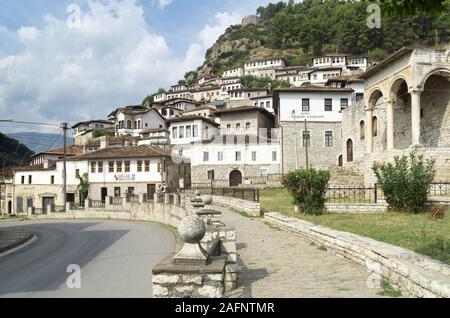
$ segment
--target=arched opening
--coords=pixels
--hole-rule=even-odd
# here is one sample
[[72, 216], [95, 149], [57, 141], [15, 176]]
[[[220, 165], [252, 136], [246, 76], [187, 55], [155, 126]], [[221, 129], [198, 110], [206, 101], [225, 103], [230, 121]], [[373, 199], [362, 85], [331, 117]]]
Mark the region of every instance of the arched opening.
[[348, 139], [346, 144], [347, 154], [347, 162], [353, 162], [353, 141], [350, 139]]
[[375, 115], [372, 120], [372, 135], [373, 137], [377, 137], [378, 135], [378, 119]]
[[338, 166], [341, 167], [343, 166], [343, 155], [339, 155], [338, 160]]
[[393, 82], [390, 89], [390, 100], [392, 104], [393, 112], [393, 149], [403, 149], [407, 148], [411, 145], [412, 141], [411, 116], [411, 97], [408, 84], [403, 78], [399, 78]]
[[365, 136], [366, 132], [365, 123], [363, 119], [360, 123], [360, 140], [365, 140]]
[[383, 95], [381, 91], [377, 89], [376, 88], [371, 94], [369, 98], [368, 104], [369, 109], [374, 110], [384, 102], [383, 99]]
[[132, 124], [131, 120], [128, 120], [127, 123], [127, 129], [132, 129]]
[[242, 184], [242, 173], [238, 170], [233, 170], [230, 174], [229, 179], [230, 183], [230, 187], [236, 187]]
[[450, 69], [446, 70], [440, 70], [433, 73], [427, 78], [423, 86], [423, 91], [421, 94], [421, 142], [426, 147], [431, 147], [450, 148]]

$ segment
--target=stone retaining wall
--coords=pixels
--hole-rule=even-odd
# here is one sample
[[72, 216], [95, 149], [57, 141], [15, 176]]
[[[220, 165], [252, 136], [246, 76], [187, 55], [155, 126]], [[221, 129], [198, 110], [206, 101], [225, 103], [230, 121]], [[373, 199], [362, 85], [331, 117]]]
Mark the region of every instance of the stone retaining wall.
[[278, 213], [265, 213], [265, 220], [271, 224], [291, 232], [307, 240], [326, 247], [334, 253], [366, 267], [373, 276], [387, 278], [392, 285], [400, 290], [406, 295], [413, 297], [450, 298], [450, 266], [427, 257], [402, 248], [350, 233], [338, 231], [318, 226], [298, 219], [285, 217]]
[[387, 212], [388, 208], [387, 204], [337, 204], [328, 203], [325, 205], [329, 214], [361, 214], [382, 213]]
[[261, 216], [261, 207], [259, 202], [250, 201], [229, 197], [213, 196], [214, 204], [225, 207], [230, 208], [236, 211], [245, 213], [251, 216], [257, 217]]

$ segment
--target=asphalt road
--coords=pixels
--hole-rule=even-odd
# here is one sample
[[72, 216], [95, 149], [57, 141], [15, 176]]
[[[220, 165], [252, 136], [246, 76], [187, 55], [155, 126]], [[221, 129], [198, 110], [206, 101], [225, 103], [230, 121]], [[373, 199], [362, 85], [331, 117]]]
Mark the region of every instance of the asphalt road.
[[[176, 246], [175, 236], [168, 230], [159, 226], [145, 223], [113, 221], [34, 221], [32, 222], [10, 222], [0, 223], [0, 227], [18, 226], [32, 231], [37, 239], [25, 246], [6, 255], [0, 255], [0, 297], [30, 297], [95, 298], [104, 297], [108, 298], [125, 297], [148, 298], [152, 297], [152, 267], [162, 259], [174, 253]], [[74, 264], [81, 268], [80, 278], [81, 288], [69, 288], [67, 282], [73, 287], [77, 281], [77, 275], [67, 271], [67, 267]]]

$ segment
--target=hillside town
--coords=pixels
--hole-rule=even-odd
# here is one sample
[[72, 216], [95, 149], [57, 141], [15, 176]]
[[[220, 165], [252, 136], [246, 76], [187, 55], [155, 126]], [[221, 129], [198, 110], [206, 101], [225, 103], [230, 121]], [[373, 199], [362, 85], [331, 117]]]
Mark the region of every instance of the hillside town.
[[[271, 1], [81, 0], [73, 4], [35, 0], [32, 6], [9, 0], [0, 13], [0, 265], [0, 298], [151, 298], [152, 311], [209, 315], [216, 313], [284, 313], [300, 308], [318, 310], [315, 302], [279, 302], [277, 298], [450, 298], [450, 0], [424, 1], [356, 1], [333, 0]], [[337, 314], [340, 307], [323, 305]], [[227, 299], [212, 303], [211, 298]]]
[[[35, 213], [46, 213], [48, 206], [54, 205], [64, 209], [65, 202], [77, 205], [84, 203], [77, 190], [83, 176], [87, 175], [91, 200], [105, 203], [106, 197], [118, 197], [144, 194], [150, 198], [161, 191], [176, 192], [201, 186], [236, 187], [262, 187], [280, 184], [281, 176], [291, 171], [309, 167], [329, 169], [334, 172], [331, 183], [369, 186], [375, 182], [373, 173], [369, 167], [380, 158], [387, 160], [413, 147], [428, 157], [437, 159], [441, 180], [450, 180], [450, 145], [449, 92], [450, 50], [405, 47], [380, 63], [372, 65], [365, 57], [356, 57], [343, 54], [331, 54], [313, 58], [310, 67], [287, 67], [284, 58], [276, 57], [246, 61], [242, 67], [225, 71], [221, 76], [203, 76], [193, 85], [174, 85], [167, 92], [154, 94], [151, 105], [121, 106], [104, 118], [78, 123], [72, 126], [75, 144], [65, 149], [53, 149], [33, 155], [30, 165], [13, 168], [3, 173], [0, 185], [2, 194], [0, 205], [2, 214], [25, 214], [31, 207]], [[250, 76], [288, 82], [290, 87], [274, 89], [245, 87], [241, 82], [241, 77]], [[66, 201], [62, 196], [64, 160], [66, 169]]]

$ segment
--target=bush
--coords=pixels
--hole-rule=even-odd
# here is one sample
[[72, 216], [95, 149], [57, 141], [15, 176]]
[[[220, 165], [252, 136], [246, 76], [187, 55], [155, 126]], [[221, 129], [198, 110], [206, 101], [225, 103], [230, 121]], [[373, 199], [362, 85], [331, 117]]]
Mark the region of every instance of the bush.
[[286, 175], [283, 179], [283, 184], [294, 199], [294, 204], [304, 213], [318, 215], [323, 213], [325, 209], [325, 193], [330, 177], [330, 172], [312, 169], [306, 170], [297, 170]]
[[416, 156], [416, 152], [412, 152], [409, 156], [395, 157], [395, 163], [382, 163], [384, 164], [375, 163], [373, 169], [379, 184], [384, 194], [389, 207], [394, 210], [412, 213], [419, 213], [423, 211], [428, 198], [429, 190], [435, 176], [435, 160], [424, 160], [423, 156]]

